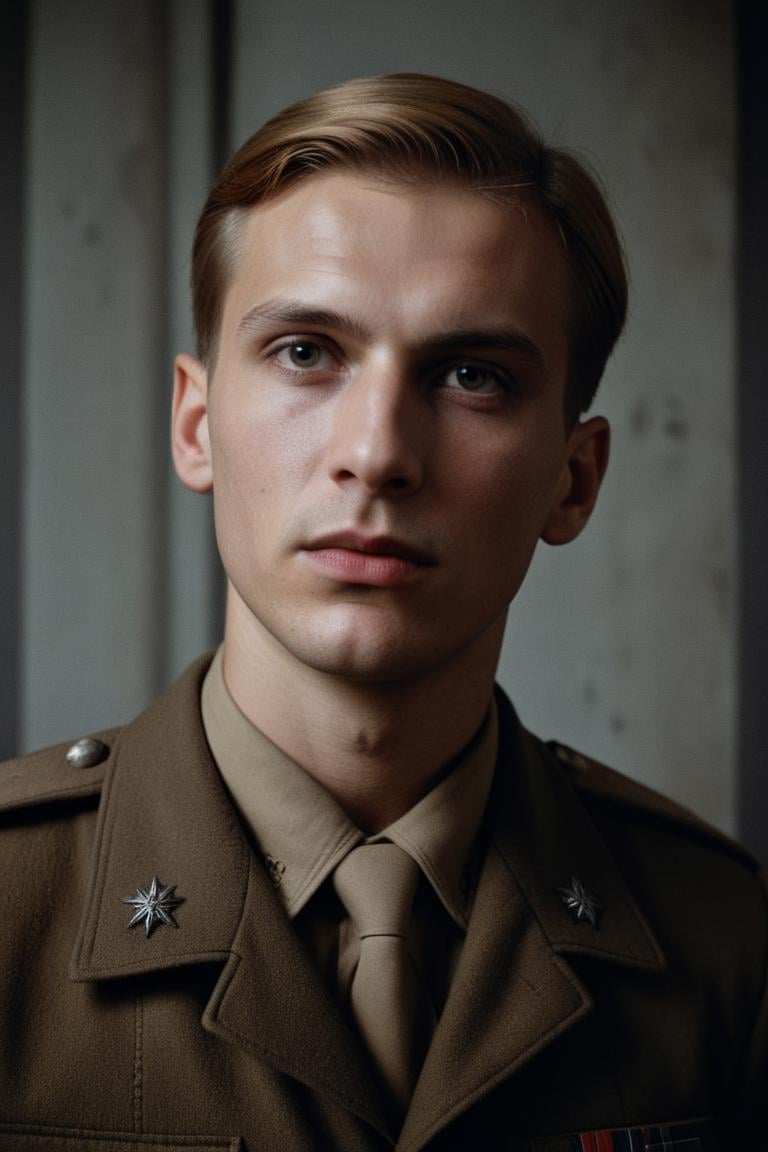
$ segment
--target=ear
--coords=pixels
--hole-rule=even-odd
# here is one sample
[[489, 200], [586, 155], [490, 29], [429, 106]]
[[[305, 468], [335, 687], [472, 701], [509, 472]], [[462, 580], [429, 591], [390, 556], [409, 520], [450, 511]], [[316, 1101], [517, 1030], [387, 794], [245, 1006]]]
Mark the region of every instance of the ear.
[[192, 491], [200, 493], [211, 491], [213, 484], [208, 424], [208, 387], [207, 370], [202, 362], [183, 352], [175, 359], [174, 384], [172, 411], [172, 454], [176, 473], [184, 485]]
[[610, 426], [603, 417], [594, 417], [585, 422], [578, 422], [571, 433], [566, 448], [566, 454], [557, 498], [550, 510], [541, 538], [547, 543], [557, 545], [568, 543], [579, 535], [591, 516], [608, 463], [610, 439]]

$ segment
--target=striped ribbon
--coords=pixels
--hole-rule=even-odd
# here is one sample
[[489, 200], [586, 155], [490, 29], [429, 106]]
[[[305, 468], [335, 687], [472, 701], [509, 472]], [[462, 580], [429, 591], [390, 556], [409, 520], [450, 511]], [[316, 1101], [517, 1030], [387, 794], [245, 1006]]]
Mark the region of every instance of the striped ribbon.
[[716, 1146], [709, 1139], [712, 1133], [711, 1124], [699, 1121], [669, 1125], [657, 1125], [579, 1133], [571, 1138], [571, 1152], [707, 1152]]

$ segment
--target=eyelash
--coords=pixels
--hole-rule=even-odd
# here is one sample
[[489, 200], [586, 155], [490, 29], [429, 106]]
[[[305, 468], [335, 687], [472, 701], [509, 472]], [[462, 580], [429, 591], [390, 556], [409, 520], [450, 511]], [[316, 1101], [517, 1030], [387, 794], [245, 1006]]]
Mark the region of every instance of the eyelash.
[[[275, 366], [279, 372], [294, 378], [303, 376], [314, 371], [323, 371], [311, 366], [303, 369], [296, 367], [291, 368], [279, 362], [276, 358], [281, 351], [300, 345], [311, 345], [330, 354], [323, 344], [316, 340], [295, 337], [282, 343], [274, 348], [269, 355], [270, 359], [274, 360]], [[446, 365], [444, 372], [463, 367], [470, 367], [477, 368], [487, 375], [493, 378], [503, 391], [510, 392], [516, 388], [515, 378], [499, 369], [493, 368], [473, 359], [458, 359]], [[486, 396], [490, 394], [468, 389], [454, 389], [470, 396]]]

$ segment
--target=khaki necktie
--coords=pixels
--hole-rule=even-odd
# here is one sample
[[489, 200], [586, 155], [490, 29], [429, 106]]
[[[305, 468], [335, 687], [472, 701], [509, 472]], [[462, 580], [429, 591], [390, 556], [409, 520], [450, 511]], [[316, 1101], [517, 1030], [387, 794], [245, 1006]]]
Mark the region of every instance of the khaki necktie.
[[350, 1003], [361, 1033], [375, 1062], [401, 1110], [407, 1109], [435, 1024], [435, 1015], [425, 987], [408, 950], [406, 937], [419, 875], [419, 867], [408, 854], [392, 843], [378, 843], [354, 848], [338, 866], [333, 876], [334, 886], [349, 914], [360, 941], [360, 956], [349, 987]]

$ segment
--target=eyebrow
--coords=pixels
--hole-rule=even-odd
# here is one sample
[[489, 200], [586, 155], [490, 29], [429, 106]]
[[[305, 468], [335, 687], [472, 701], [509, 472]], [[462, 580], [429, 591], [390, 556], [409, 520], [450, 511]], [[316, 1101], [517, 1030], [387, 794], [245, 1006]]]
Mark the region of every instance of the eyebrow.
[[[373, 332], [356, 318], [346, 313], [310, 307], [298, 301], [275, 298], [254, 306], [247, 311], [238, 324], [238, 334], [246, 335], [271, 323], [291, 323], [300, 328], [306, 326], [330, 328], [352, 337], [361, 343], [371, 343], [374, 338]], [[424, 346], [434, 351], [459, 346], [478, 348], [514, 350], [543, 368], [543, 356], [539, 347], [528, 337], [510, 325], [492, 325], [481, 329], [469, 328], [457, 328], [433, 334], [423, 341]]]

